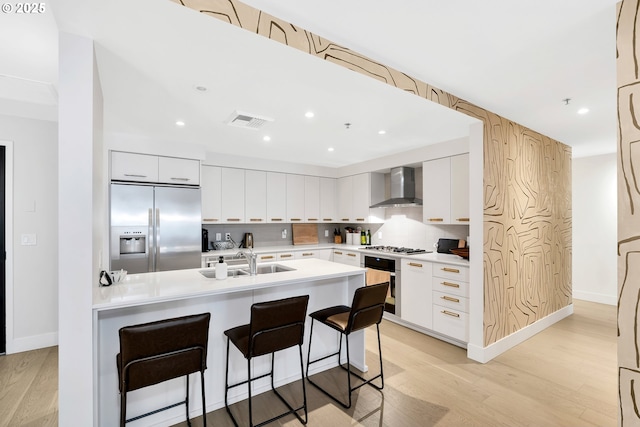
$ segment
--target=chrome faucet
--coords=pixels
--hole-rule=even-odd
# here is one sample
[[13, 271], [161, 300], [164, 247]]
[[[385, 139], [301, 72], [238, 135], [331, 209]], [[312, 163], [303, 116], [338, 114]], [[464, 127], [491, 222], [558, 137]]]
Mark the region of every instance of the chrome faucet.
[[257, 254], [253, 253], [252, 249], [249, 249], [248, 253], [248, 255], [246, 250], [240, 250], [235, 256], [235, 258], [245, 257], [247, 260], [249, 267], [249, 272], [252, 276], [257, 274]]

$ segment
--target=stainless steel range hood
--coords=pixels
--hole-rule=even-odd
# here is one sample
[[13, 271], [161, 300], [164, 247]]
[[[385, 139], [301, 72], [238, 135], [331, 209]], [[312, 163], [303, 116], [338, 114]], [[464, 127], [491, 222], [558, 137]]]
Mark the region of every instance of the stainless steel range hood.
[[422, 206], [422, 200], [415, 197], [415, 172], [414, 168], [406, 167], [397, 167], [391, 169], [390, 177], [391, 187], [390, 185], [391, 194], [391, 198], [379, 203], [370, 206], [371, 208], [386, 207], [401, 207]]

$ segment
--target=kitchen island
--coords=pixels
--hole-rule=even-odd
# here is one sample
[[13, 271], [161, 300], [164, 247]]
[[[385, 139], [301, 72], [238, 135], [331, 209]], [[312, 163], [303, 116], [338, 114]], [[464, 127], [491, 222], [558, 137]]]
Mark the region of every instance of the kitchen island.
[[[221, 280], [205, 277], [201, 272], [210, 272], [214, 269], [195, 269], [130, 275], [121, 283], [93, 289], [94, 372], [96, 388], [94, 405], [96, 419], [94, 425], [118, 425], [119, 397], [115, 357], [119, 350], [118, 330], [125, 326], [203, 312], [211, 312], [207, 366], [205, 373], [207, 412], [224, 407], [224, 381], [226, 340], [222, 331], [249, 322], [252, 303], [302, 295], [310, 295], [308, 313], [328, 306], [341, 304], [350, 305], [354, 291], [365, 284], [365, 269], [316, 259], [303, 259], [277, 263], [293, 270], [253, 276], [239, 276]], [[184, 399], [184, 379], [176, 379], [128, 394], [128, 416], [134, 416]], [[278, 353], [275, 368], [275, 381], [278, 386], [300, 379], [297, 350], [293, 348]], [[338, 335], [328, 328], [315, 328], [312, 358], [338, 351]], [[180, 406], [136, 421], [136, 425], [171, 425], [184, 420], [184, 408]], [[352, 365], [366, 372], [364, 341], [364, 330], [350, 335]], [[246, 360], [233, 348], [230, 354], [230, 383], [246, 379]], [[194, 417], [201, 414], [199, 375], [192, 375], [190, 383], [190, 412]], [[269, 372], [270, 358], [266, 356], [253, 360], [253, 374]], [[337, 366], [336, 357], [314, 365], [311, 374]], [[230, 391], [230, 403], [247, 398], [246, 388], [240, 387]], [[269, 378], [264, 378], [254, 383], [254, 394], [269, 390]], [[305, 326], [304, 354], [306, 359], [310, 321]]]

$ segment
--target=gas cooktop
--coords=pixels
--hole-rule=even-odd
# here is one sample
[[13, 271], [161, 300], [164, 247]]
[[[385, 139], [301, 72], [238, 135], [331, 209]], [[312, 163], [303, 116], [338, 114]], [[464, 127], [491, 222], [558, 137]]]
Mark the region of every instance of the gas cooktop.
[[386, 246], [379, 245], [375, 246], [363, 246], [358, 249], [365, 250], [369, 250], [381, 252], [400, 254], [405, 254], [410, 255], [415, 254], [430, 253], [433, 251], [428, 251], [424, 249], [416, 249], [404, 247]]

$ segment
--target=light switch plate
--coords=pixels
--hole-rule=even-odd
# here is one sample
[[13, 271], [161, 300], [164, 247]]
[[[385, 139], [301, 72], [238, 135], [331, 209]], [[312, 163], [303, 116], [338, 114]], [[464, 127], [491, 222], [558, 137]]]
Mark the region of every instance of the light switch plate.
[[21, 245], [36, 245], [37, 243], [37, 238], [36, 234], [22, 234], [21, 237]]
[[215, 239], [216, 241], [220, 241], [221, 239], [221, 233], [216, 233], [215, 235]]

